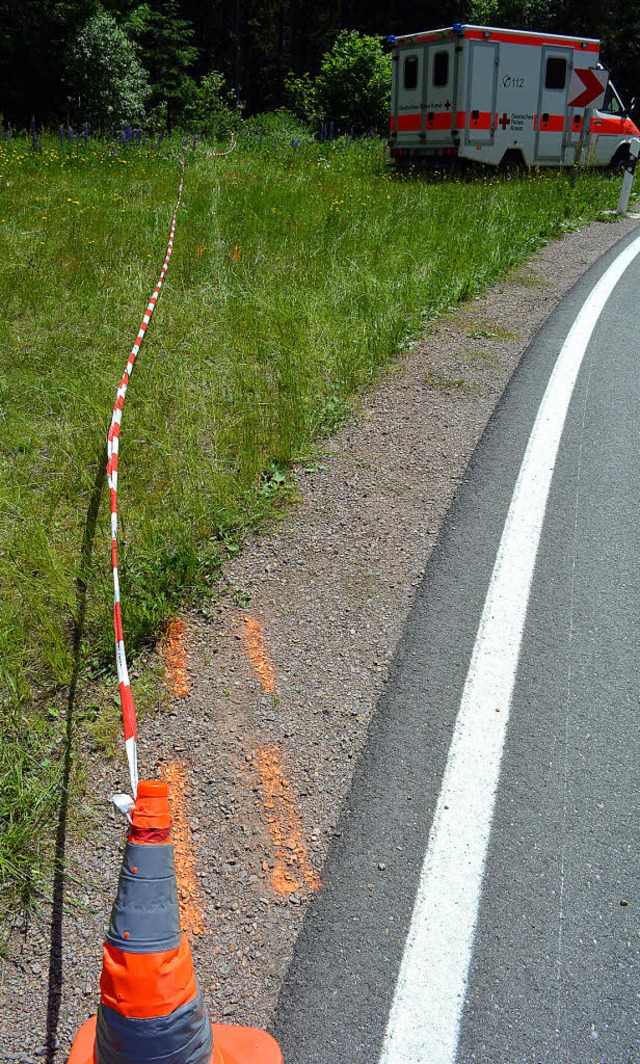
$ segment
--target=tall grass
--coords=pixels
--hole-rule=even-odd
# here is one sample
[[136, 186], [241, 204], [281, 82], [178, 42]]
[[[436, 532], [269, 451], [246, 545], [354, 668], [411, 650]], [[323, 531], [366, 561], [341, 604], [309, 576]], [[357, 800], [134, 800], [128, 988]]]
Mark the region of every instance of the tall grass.
[[[385, 168], [379, 142], [290, 145], [256, 138], [225, 161], [197, 152], [187, 155], [185, 192], [170, 272], [134, 374], [125, 410], [120, 461], [121, 555], [125, 631], [130, 649], [154, 639], [164, 618], [184, 596], [216, 593], [223, 553], [278, 504], [286, 466], [342, 417], [350, 396], [437, 314], [480, 291], [547, 239], [615, 204], [618, 186], [603, 174], [582, 174], [574, 186], [561, 171], [506, 181], [486, 176], [468, 180], [399, 179]], [[62, 145], [44, 140], [36, 153], [20, 140], [0, 141], [0, 661], [0, 707], [6, 739], [0, 750], [0, 884], [22, 875], [18, 852], [24, 857], [55, 802], [57, 753], [66, 741], [60, 714], [78, 664], [86, 678], [111, 662], [111, 594], [107, 505], [96, 508], [103, 487], [104, 443], [116, 387], [164, 254], [179, 178], [177, 146], [113, 148], [92, 142]]]

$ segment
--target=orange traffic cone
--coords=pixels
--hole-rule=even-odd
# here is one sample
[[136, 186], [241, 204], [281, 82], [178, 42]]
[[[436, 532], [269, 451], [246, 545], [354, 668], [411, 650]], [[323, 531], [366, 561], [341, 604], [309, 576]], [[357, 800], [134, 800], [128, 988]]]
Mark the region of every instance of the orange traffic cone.
[[194, 972], [189, 942], [180, 928], [167, 784], [159, 781], [140, 781], [109, 930], [104, 944], [99, 1013], [79, 1029], [67, 1064], [241, 1064], [283, 1064], [281, 1050], [273, 1038], [262, 1030], [211, 1024]]

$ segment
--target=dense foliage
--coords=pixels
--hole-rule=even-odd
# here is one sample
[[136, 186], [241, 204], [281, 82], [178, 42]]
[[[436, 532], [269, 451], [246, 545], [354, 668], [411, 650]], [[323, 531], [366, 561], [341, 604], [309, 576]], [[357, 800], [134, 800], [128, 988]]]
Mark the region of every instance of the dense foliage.
[[316, 126], [332, 122], [343, 130], [358, 134], [373, 132], [384, 133], [390, 102], [391, 68], [390, 55], [383, 52], [378, 37], [362, 36], [354, 31], [343, 30], [339, 34], [333, 46], [324, 56], [318, 76], [314, 79], [307, 73], [301, 78], [289, 77], [286, 83], [287, 101], [300, 118]]
[[87, 121], [95, 125], [105, 126], [143, 120], [149, 89], [146, 72], [139, 60], [135, 44], [110, 14], [101, 9], [81, 27], [66, 56], [66, 66], [70, 95], [69, 106], [75, 121]]
[[[241, 102], [245, 115], [277, 109], [294, 94], [295, 109], [316, 119], [321, 112], [345, 127], [375, 124], [369, 111], [380, 104], [381, 93], [375, 79], [358, 83], [355, 98], [349, 77], [344, 77], [341, 95], [327, 65], [339, 49], [367, 49], [340, 31], [356, 31], [363, 39], [376, 39], [380, 79], [385, 59], [383, 42], [386, 36], [446, 25], [458, 20], [599, 37], [603, 40], [602, 60], [612, 69], [617, 86], [627, 100], [637, 94], [640, 69], [640, 0], [608, 6], [592, 0], [433, 0], [401, 0], [394, 4], [360, 0], [322, 0], [313, 6], [296, 0], [212, 0], [205, 5], [192, 0], [27, 0], [0, 0], [0, 115], [14, 127], [27, 127], [34, 116], [40, 125], [90, 120], [108, 124], [108, 111], [121, 115], [123, 102], [129, 101], [124, 121], [136, 122], [144, 102], [147, 122], [156, 127], [210, 128], [220, 124], [220, 102]], [[88, 58], [99, 30], [106, 50], [112, 49], [117, 33], [124, 36], [114, 82], [103, 101], [103, 65]], [[139, 62], [144, 70], [135, 89], [130, 78]], [[78, 115], [78, 99], [85, 102], [84, 114]], [[348, 65], [343, 60], [338, 69], [344, 75]]]

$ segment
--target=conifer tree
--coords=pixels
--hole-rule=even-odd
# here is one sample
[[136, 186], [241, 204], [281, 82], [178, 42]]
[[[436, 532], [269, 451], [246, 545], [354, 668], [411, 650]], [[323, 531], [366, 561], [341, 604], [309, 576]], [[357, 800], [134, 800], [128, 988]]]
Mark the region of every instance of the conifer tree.
[[178, 124], [195, 99], [196, 87], [192, 72], [198, 53], [193, 44], [194, 30], [192, 24], [181, 16], [178, 0], [154, 0], [153, 5], [147, 5], [143, 17], [144, 28], [140, 38], [142, 63], [149, 72], [152, 89], [149, 105], [150, 111], [155, 114], [156, 122], [170, 130]]

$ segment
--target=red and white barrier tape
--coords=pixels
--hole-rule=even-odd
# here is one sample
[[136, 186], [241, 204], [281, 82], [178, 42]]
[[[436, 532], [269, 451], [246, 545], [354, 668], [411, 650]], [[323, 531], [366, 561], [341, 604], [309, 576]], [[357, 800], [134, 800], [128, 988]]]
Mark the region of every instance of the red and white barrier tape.
[[203, 153], [208, 157], [221, 158], [229, 156], [235, 149], [237, 145], [236, 135], [234, 131], [230, 136], [231, 143], [230, 147], [226, 151], [220, 152], [209, 152]]
[[[116, 658], [126, 751], [134, 800], [137, 793], [138, 778], [137, 759], [137, 726], [135, 706], [130, 684], [123, 630], [117, 552], [117, 534], [118, 518], [117, 499], [119, 444], [124, 403], [131, 375], [159, 296], [172, 254], [178, 212], [181, 202], [184, 183], [184, 155], [180, 155], [181, 175], [178, 196], [172, 220], [166, 256], [156, 287], [149, 302], [118, 389], [107, 439], [107, 473], [111, 506], [111, 547], [114, 595], [114, 626]], [[118, 807], [125, 813], [132, 807], [127, 795], [117, 795], [113, 798]], [[227, 157], [237, 147], [235, 132], [231, 138], [231, 146], [227, 151], [207, 153], [213, 157]]]
[[181, 176], [177, 201], [172, 220], [166, 256], [156, 287], [149, 302], [118, 389], [107, 440], [107, 474], [111, 505], [111, 548], [114, 590], [114, 626], [116, 658], [126, 750], [134, 800], [137, 793], [138, 778], [137, 759], [137, 727], [135, 707], [129, 679], [123, 631], [118, 570], [117, 541], [118, 512], [117, 501], [119, 444], [124, 403], [132, 371], [157, 302], [172, 254], [177, 214], [181, 203], [184, 181], [184, 157], [180, 156]]

